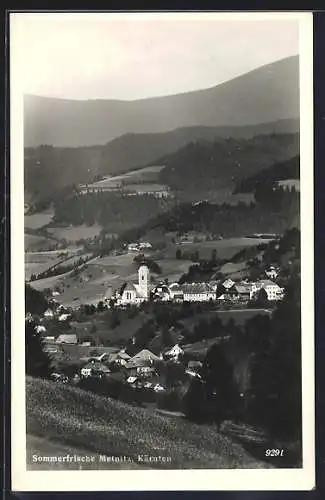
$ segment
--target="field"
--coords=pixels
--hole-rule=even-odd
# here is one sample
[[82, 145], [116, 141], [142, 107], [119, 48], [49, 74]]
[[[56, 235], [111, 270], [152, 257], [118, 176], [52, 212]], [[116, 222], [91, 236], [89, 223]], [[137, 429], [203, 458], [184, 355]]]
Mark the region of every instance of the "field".
[[[78, 248], [72, 249], [67, 250], [38, 251], [30, 252], [25, 252], [25, 278], [28, 282], [32, 274], [44, 272], [51, 267], [58, 264], [69, 257], [73, 258], [78, 250]], [[68, 263], [69, 261], [65, 262]]]
[[239, 237], [237, 238], [230, 238], [212, 241], [202, 241], [197, 243], [185, 242], [179, 243], [175, 245], [170, 245], [166, 255], [168, 258], [175, 257], [177, 248], [183, 252], [192, 253], [198, 250], [200, 258], [207, 259], [211, 259], [211, 254], [214, 249], [217, 251], [217, 257], [224, 259], [229, 259], [239, 251], [249, 246], [254, 246], [271, 241], [266, 239], [254, 238]]
[[[264, 468], [269, 466], [263, 462], [253, 459], [242, 447], [218, 432], [217, 427], [210, 425], [200, 426], [179, 418], [171, 418], [151, 412], [146, 409], [132, 407], [124, 403], [100, 396], [69, 386], [62, 386], [55, 383], [28, 377], [26, 385], [27, 417], [27, 434], [43, 438], [42, 445], [43, 453], [45, 453], [47, 442], [65, 446], [81, 448], [100, 454], [120, 456], [124, 455], [130, 458], [130, 462], [140, 463], [137, 455], [165, 456], [170, 458], [170, 462], [151, 464], [153, 468], [165, 469], [192, 468], [214, 468], [218, 469], [247, 468]], [[108, 470], [111, 464], [107, 463]]]
[[25, 232], [24, 237], [24, 241], [25, 251], [40, 251], [50, 249], [53, 244], [53, 240], [50, 239], [43, 236], [32, 234]]
[[32, 229], [39, 229], [49, 224], [54, 214], [52, 210], [47, 210], [45, 211], [24, 216], [24, 224], [25, 228]]
[[99, 235], [102, 229], [102, 227], [96, 224], [97, 225], [89, 226], [84, 225], [72, 227], [49, 227], [48, 232], [52, 234], [55, 238], [60, 240], [65, 239], [68, 243], [71, 242], [73, 243], [79, 240], [84, 239], [93, 238]]
[[133, 170], [116, 176], [107, 176], [101, 180], [88, 185], [89, 188], [94, 189], [98, 188], [105, 189], [113, 189], [122, 185], [122, 184], [126, 184], [144, 182], [154, 182], [158, 180], [159, 172], [165, 167], [161, 166], [149, 166], [137, 170]]

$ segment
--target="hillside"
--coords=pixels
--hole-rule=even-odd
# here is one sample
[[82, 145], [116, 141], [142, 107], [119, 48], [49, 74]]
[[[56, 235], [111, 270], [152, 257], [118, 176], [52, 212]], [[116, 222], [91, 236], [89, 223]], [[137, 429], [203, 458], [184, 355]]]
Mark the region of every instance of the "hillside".
[[[114, 172], [123, 172], [147, 163], [166, 165], [160, 176], [160, 181], [174, 189], [184, 191], [192, 188], [195, 182], [195, 188], [219, 190], [225, 186], [232, 191], [233, 187], [233, 178], [245, 177], [278, 161], [286, 160], [299, 152], [299, 138], [297, 133], [287, 134], [273, 132], [278, 129], [276, 123], [252, 127], [221, 129], [234, 135], [230, 138], [215, 137], [219, 129], [206, 127], [199, 127], [191, 129], [181, 129], [165, 134], [126, 135], [113, 141], [105, 146], [96, 146], [89, 148], [57, 148], [50, 146], [25, 149], [25, 192], [29, 194], [29, 202], [37, 202], [50, 200], [52, 203], [57, 197], [64, 199], [71, 190], [71, 186], [80, 183], [84, 183]], [[270, 134], [243, 138], [241, 135], [257, 132], [257, 128], [261, 130], [270, 129]], [[286, 122], [295, 128], [295, 121]]]
[[284, 161], [298, 154], [299, 150], [299, 134], [272, 134], [270, 135], [259, 135], [247, 140], [230, 138], [226, 139], [217, 139], [213, 142], [201, 141], [192, 142], [179, 151], [161, 160], [166, 166], [160, 173], [160, 181], [175, 190], [195, 190], [210, 191], [224, 189], [233, 189], [235, 183], [268, 167], [275, 163]]
[[297, 118], [299, 114], [299, 56], [294, 56], [263, 66], [229, 81], [208, 89], [168, 96], [130, 101], [110, 100], [98, 100], [76, 101], [25, 95], [24, 125], [26, 146], [35, 146], [46, 144], [63, 147], [70, 146], [87, 146], [97, 144], [103, 144], [127, 133], [155, 133], [167, 131], [182, 127], [207, 126], [245, 126], [291, 118]]
[[[96, 453], [119, 456], [125, 455], [137, 461], [138, 454], [171, 457], [171, 462], [157, 464], [153, 463], [151, 467], [164, 468], [266, 468], [270, 466], [254, 459], [239, 445], [219, 433], [214, 426], [202, 426], [190, 423], [183, 419], [173, 419], [152, 413], [145, 409], [132, 407], [120, 402], [69, 386], [63, 386], [53, 382], [28, 377], [26, 386], [27, 416], [27, 434], [44, 438], [48, 441], [52, 441], [79, 448], [85, 448]], [[106, 468], [111, 468], [108, 462]]]
[[300, 155], [297, 155], [283, 162], [277, 163], [251, 176], [242, 178], [237, 184], [234, 193], [253, 193], [260, 185], [268, 183], [275, 183], [278, 181], [290, 179], [300, 179]]

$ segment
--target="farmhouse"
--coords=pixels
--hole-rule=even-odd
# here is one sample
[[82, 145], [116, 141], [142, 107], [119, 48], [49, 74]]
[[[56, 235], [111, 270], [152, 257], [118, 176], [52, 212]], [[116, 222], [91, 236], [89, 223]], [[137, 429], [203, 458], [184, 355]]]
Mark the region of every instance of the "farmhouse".
[[141, 374], [144, 375], [150, 375], [155, 372], [154, 363], [155, 362], [159, 361], [159, 357], [152, 353], [151, 351], [144, 349], [137, 354], [133, 357], [126, 363], [125, 367], [128, 371], [129, 376], [133, 376]]

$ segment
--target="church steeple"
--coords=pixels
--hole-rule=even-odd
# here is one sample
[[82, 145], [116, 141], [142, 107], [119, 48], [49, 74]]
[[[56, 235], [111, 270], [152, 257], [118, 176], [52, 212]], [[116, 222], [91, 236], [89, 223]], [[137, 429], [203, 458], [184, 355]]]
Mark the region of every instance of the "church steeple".
[[138, 279], [139, 289], [143, 298], [149, 299], [149, 294], [150, 274], [149, 269], [146, 265], [142, 265], [139, 267], [138, 274]]

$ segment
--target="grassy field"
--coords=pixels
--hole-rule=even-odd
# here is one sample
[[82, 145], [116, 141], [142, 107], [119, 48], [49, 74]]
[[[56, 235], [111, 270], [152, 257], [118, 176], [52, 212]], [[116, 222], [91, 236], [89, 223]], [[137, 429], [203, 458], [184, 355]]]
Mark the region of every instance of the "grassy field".
[[51, 210], [47, 210], [45, 211], [24, 216], [24, 222], [25, 228], [32, 229], [38, 229], [43, 227], [50, 223], [54, 214], [55, 213]]
[[81, 239], [85, 239], [92, 238], [99, 235], [99, 234], [102, 229], [102, 227], [96, 224], [94, 226], [88, 226], [84, 225], [73, 227], [49, 227], [48, 232], [52, 234], [56, 238], [60, 240], [64, 239], [68, 242], [75, 242]]
[[[253, 459], [240, 445], [236, 444], [230, 439], [220, 434], [215, 426], [200, 426], [179, 418], [174, 419], [153, 413], [145, 409], [132, 407], [124, 403], [100, 396], [69, 386], [62, 386], [52, 382], [27, 378], [26, 387], [27, 415], [27, 434], [44, 439], [43, 444], [55, 442], [65, 446], [86, 449], [97, 454], [113, 455], [118, 456], [125, 455], [138, 464], [138, 455], [165, 456], [170, 458], [170, 462], [154, 464], [152, 466], [158, 468], [213, 468], [220, 469], [243, 468], [266, 468], [266, 463]], [[110, 468], [109, 462], [106, 468]]]
[[133, 170], [120, 175], [114, 176], [108, 176], [101, 180], [93, 183], [89, 185], [89, 189], [90, 188], [113, 189], [123, 183], [128, 184], [135, 184], [141, 182], [150, 182], [152, 183], [158, 180], [159, 172], [165, 167], [161, 166], [149, 166], [137, 170]]
[[196, 243], [181, 243], [173, 245], [169, 245], [166, 256], [170, 258], [175, 258], [176, 250], [179, 249], [183, 252], [191, 253], [197, 251], [199, 251], [200, 258], [211, 259], [211, 254], [214, 249], [217, 251], [217, 256], [222, 259], [229, 259], [238, 252], [246, 247], [258, 245], [262, 243], [267, 243], [272, 240], [262, 240], [258, 238], [253, 238], [239, 237], [237, 238], [229, 238], [220, 240], [208, 241], [203, 241]]
[[43, 250], [45, 251], [50, 248], [53, 244], [53, 240], [50, 239], [43, 236], [32, 234], [25, 232], [24, 237], [24, 243], [25, 251], [29, 251], [32, 252]]

